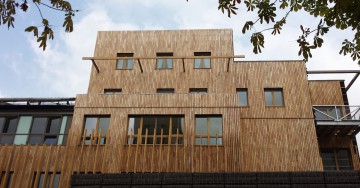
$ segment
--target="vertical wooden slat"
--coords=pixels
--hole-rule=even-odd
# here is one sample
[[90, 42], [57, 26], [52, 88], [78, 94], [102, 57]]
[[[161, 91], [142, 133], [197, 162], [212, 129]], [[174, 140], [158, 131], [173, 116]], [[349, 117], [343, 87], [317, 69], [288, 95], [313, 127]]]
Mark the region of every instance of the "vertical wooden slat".
[[15, 180], [19, 179], [17, 178], [21, 172], [19, 172], [19, 168], [21, 161], [19, 160], [23, 158], [22, 152], [23, 150], [23, 145], [20, 145], [20, 148], [17, 154], [15, 164], [13, 177], [12, 181], [11, 186], [10, 188], [14, 188], [16, 183], [18, 182]]
[[49, 155], [45, 168], [43, 183], [42, 188], [44, 188], [48, 187], [49, 184], [47, 184], [48, 180], [48, 173], [50, 166], [50, 162], [52, 161], [53, 149], [54, 148], [52, 144], [50, 147], [50, 153], [47, 155]]
[[[128, 148], [127, 152], [126, 167], [126, 173], [130, 172], [129, 171], [129, 163], [131, 150], [132, 142], [132, 136], [134, 132], [132, 128], [130, 131], [131, 135], [130, 133], [130, 144], [128, 140], [128, 146], [127, 144]], [[138, 140], [137, 141], [138, 143]]]
[[101, 140], [102, 133], [102, 129], [99, 130], [98, 138], [97, 147], [96, 145], [95, 159], [94, 159], [92, 172], [94, 173], [96, 172], [96, 168], [98, 156], [99, 148]]
[[145, 165], [147, 160], [146, 156], [147, 152], [147, 144], [148, 134], [148, 130], [146, 127], [145, 140], [144, 151], [142, 162], [142, 173], [146, 172], [145, 171]]
[[177, 172], [178, 162], [178, 146], [179, 132], [178, 128], [177, 127], [176, 139], [176, 143], [175, 148], [176, 146], [175, 151], [175, 172]]
[[35, 165], [35, 161], [39, 160], [37, 159], [39, 147], [37, 144], [35, 147], [35, 149], [32, 162], [31, 165], [30, 172], [27, 182], [27, 186], [25, 187], [29, 188], [32, 187], [34, 172]]
[[101, 167], [101, 171], [102, 173], [106, 173], [108, 171], [104, 170], [106, 169], [107, 160], [109, 160], [109, 153], [108, 151], [111, 144], [111, 142], [110, 131], [107, 131], [107, 133], [105, 137], [106, 137], [106, 140], [104, 152], [104, 157], [102, 161]]
[[80, 153], [79, 157], [80, 157], [78, 166], [77, 173], [80, 173], [81, 172], [81, 168], [83, 160], [84, 154], [83, 155], [84, 151], [84, 147], [86, 138], [87, 130], [88, 129], [84, 129], [83, 138], [82, 136], [81, 142], [81, 146]]
[[[50, 182], [50, 188], [54, 187], [55, 176], [56, 176], [58, 166], [60, 153], [61, 145], [58, 145], [57, 148], [56, 154], [55, 161], [52, 172], [52, 174]], [[74, 167], [75, 169], [75, 165], [73, 165]]]
[[150, 169], [150, 173], [154, 172], [153, 171], [154, 161], [154, 156], [155, 144], [157, 140], [156, 139], [156, 129], [154, 128], [153, 140], [152, 149], [151, 155], [151, 159], [150, 164], [151, 162], [150, 166], [151, 165]]
[[[141, 134], [140, 130], [141, 131], [139, 127], [138, 132], [138, 137], [137, 135], [138, 141], [136, 145], [135, 156], [134, 167], [134, 171], [132, 172], [136, 173], [137, 163], [138, 152], [139, 144], [142, 138], [141, 139]], [[142, 120], [141, 123], [142, 125]]]
[[170, 117], [170, 128], [168, 138], [168, 143], [167, 148], [168, 146], [167, 155], [167, 167], [166, 171], [169, 172], [170, 170], [170, 151], [171, 145], [172, 133], [171, 129], [172, 131], [172, 122]]
[[9, 177], [11, 166], [13, 160], [16, 147], [16, 145], [12, 145], [10, 156], [8, 159], [8, 161], [6, 167], [4, 181], [2, 185], [3, 188], [5, 188], [6, 184], [7, 185]]
[[91, 148], [93, 144], [93, 140], [95, 140], [94, 136], [94, 132], [95, 132], [93, 128], [91, 135], [90, 136], [90, 143], [87, 147], [87, 149], [85, 161], [86, 161], [85, 163], [85, 167], [84, 171], [86, 175], [88, 173], [88, 169], [90, 164]]
[[218, 139], [218, 130], [216, 130], [216, 162], [217, 160], [216, 165], [216, 171], [219, 172], [219, 154]]
[[[161, 133], [160, 138], [161, 139], [160, 142], [159, 150], [159, 154], [158, 158], [161, 159], [162, 157], [162, 150], [163, 136], [163, 129], [161, 129]], [[159, 172], [162, 172], [162, 161], [160, 160], [158, 160], [159, 170]]]
[[24, 175], [25, 173], [28, 160], [31, 148], [30, 145], [26, 145], [26, 152], [24, 157], [22, 161], [23, 161], [22, 169], [21, 169], [19, 177], [18, 175], [18, 179], [23, 180], [21, 181], [17, 181], [19, 182], [18, 187], [21, 188], [22, 188], [23, 182], [25, 182], [25, 178]]
[[[0, 177], [3, 177], [2, 171], [3, 173], [3, 167], [7, 158], [9, 157], [7, 157], [8, 151], [8, 147], [10, 147], [6, 144], [5, 146], [0, 146], [2, 147], [0, 158]], [[0, 182], [1, 187], [3, 186], [1, 185], [5, 183], [1, 182]]]
[[40, 159], [37, 159], [38, 161], [36, 172], [35, 180], [34, 185], [34, 187], [38, 187], [41, 167], [43, 166], [44, 157], [45, 155], [46, 145], [43, 145], [41, 151]]

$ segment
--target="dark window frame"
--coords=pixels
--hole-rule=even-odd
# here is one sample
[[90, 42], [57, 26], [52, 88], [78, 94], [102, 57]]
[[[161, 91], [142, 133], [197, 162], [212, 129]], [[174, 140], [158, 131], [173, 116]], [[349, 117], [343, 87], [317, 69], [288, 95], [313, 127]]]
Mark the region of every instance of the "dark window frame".
[[[156, 65], [155, 69], [158, 70], [169, 70], [173, 69], [174, 65], [174, 59], [171, 57], [175, 56], [173, 54], [173, 52], [158, 52], [157, 54], [156, 52], [156, 57], [157, 57], [156, 61]], [[163, 63], [161, 68], [160, 69], [158, 65], [159, 61], [159, 60], [163, 60]], [[171, 68], [168, 68], [167, 66], [167, 62], [170, 61], [171, 61]]]
[[[238, 105], [241, 107], [247, 107], [251, 106], [249, 104], [249, 99], [248, 88], [237, 88], [236, 91], [239, 102]], [[246, 94], [246, 105], [242, 105], [241, 103], [239, 93], [241, 92], [245, 92]]]
[[[84, 115], [82, 131], [81, 137], [80, 144], [87, 145], [95, 145], [97, 144], [102, 145], [106, 145], [107, 143], [107, 137], [108, 133], [111, 123], [111, 115], [106, 115]], [[98, 138], [98, 134], [100, 133], [96, 132], [95, 131], [93, 136], [90, 132], [90, 134], [89, 136], [85, 135], [85, 138], [84, 136], [85, 132], [86, 120], [88, 118], [97, 118], [96, 123], [96, 129], [98, 132], [100, 124], [100, 118], [109, 118], [109, 124], [107, 130], [108, 131], [104, 134], [103, 132], [100, 136], [100, 138]], [[88, 132], [85, 133], [87, 134]]]
[[[224, 134], [223, 132], [224, 124], [224, 120], [222, 114], [197, 114], [195, 115], [194, 132], [194, 141], [195, 141], [194, 145], [197, 146], [224, 146], [223, 139]], [[215, 135], [215, 136], [210, 134], [210, 121], [209, 119], [214, 117], [221, 118], [221, 135]], [[205, 135], [200, 135], [196, 133], [196, 128], [197, 124], [196, 122], [197, 118], [206, 118], [207, 134]], [[205, 138], [207, 139], [207, 144], [196, 144], [196, 139], [202, 139]], [[216, 140], [216, 144], [211, 144], [211, 139], [221, 139], [221, 144], [218, 144], [218, 140]]]
[[351, 151], [350, 148], [320, 148], [320, 150], [324, 171], [328, 171], [325, 168], [327, 167], [324, 165], [324, 161], [323, 157], [324, 153], [328, 153], [333, 155], [335, 162], [335, 167], [337, 171], [341, 171], [340, 167], [346, 167], [344, 166], [340, 166], [339, 164], [338, 155], [337, 157], [337, 152], [341, 150], [346, 151], [348, 154], [349, 168], [351, 169], [343, 169], [346, 170], [352, 170], [354, 169], [354, 165], [352, 159]]
[[157, 89], [156, 93], [159, 94], [174, 94], [175, 93], [175, 89], [173, 88], [157, 88]]
[[[211, 64], [212, 64], [211, 58], [194, 58], [194, 69], [211, 69], [212, 68]], [[194, 56], [211, 56], [211, 52], [194, 52]], [[205, 67], [205, 61], [208, 60], [209, 62], [209, 67]], [[196, 61], [200, 61], [200, 67], [198, 68], [196, 66]]]
[[[265, 101], [264, 99], [265, 105], [267, 107], [285, 107], [285, 103], [284, 96], [283, 88], [264, 88], [264, 97]], [[277, 103], [275, 95], [275, 92], [279, 92], [281, 93], [282, 105], [278, 105], [275, 103]], [[271, 92], [271, 105], [268, 105], [266, 102], [266, 92]]]
[[207, 94], [208, 92], [208, 88], [189, 88], [189, 93], [192, 94]]
[[104, 94], [121, 94], [122, 92], [122, 88], [105, 88], [104, 90]]
[[[117, 59], [116, 62], [116, 68], [114, 69], [119, 70], [133, 70], [134, 68], [134, 59]], [[134, 53], [117, 53], [117, 57], [121, 57], [125, 58], [130, 57], [134, 57]], [[123, 64], [121, 68], [119, 68], [119, 61], [123, 61]], [[130, 63], [132, 63], [132, 67], [130, 68], [126, 68], [128, 67], [128, 63], [132, 62]]]

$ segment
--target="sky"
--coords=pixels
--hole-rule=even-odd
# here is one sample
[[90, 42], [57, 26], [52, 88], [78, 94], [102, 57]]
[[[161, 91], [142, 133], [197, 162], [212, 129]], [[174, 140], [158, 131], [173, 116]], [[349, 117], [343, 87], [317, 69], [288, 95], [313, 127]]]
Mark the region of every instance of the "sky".
[[[261, 54], [253, 54], [250, 41], [251, 31], [244, 35], [241, 31], [242, 27], [246, 21], [255, 20], [256, 14], [249, 14], [241, 7], [238, 13], [230, 18], [217, 9], [218, 1], [214, 0], [170, 0], [87, 0], [85, 1], [70, 1], [75, 9], [80, 9], [74, 19], [74, 32], [65, 34], [62, 24], [63, 14], [42, 7], [42, 14], [54, 25], [55, 37], [54, 41], [48, 41], [46, 52], [39, 48], [35, 38], [29, 33], [24, 32], [26, 27], [32, 25], [41, 25], [41, 20], [37, 9], [31, 5], [27, 12], [18, 11], [15, 20], [15, 29], [8, 30], [4, 25], [0, 25], [0, 97], [73, 97], [77, 94], [86, 93], [91, 69], [91, 62], [80, 60], [86, 56], [93, 56], [97, 31], [102, 30], [152, 30], [232, 28], [234, 32], [234, 49], [236, 55], [246, 55], [245, 60], [299, 60], [303, 58], [298, 55], [298, 45], [295, 41], [301, 33], [299, 26], [301, 23], [305, 27], [315, 27], [319, 20], [310, 16], [305, 11], [289, 15], [287, 23], [280, 35], [275, 36], [271, 35], [271, 31], [265, 33], [265, 48]], [[307, 70], [360, 70], [359, 66], [347, 56], [338, 55], [343, 39], [353, 39], [353, 32], [348, 30], [342, 31], [332, 29], [324, 38], [324, 43], [321, 49], [314, 50], [312, 59], [307, 62]], [[350, 104], [360, 105], [360, 78], [348, 92]], [[346, 85], [354, 75], [333, 75], [309, 76], [310, 79], [345, 79]], [[256, 26], [257, 31], [262, 30], [263, 26]]]

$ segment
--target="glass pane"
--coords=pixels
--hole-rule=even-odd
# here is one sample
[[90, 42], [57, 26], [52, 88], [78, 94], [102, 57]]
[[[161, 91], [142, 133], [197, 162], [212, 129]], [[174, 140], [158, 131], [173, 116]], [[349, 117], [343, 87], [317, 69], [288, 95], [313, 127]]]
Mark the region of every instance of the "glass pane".
[[16, 133], [18, 121], [18, 118], [8, 118], [7, 122], [5, 123], [5, 127], [6, 131], [5, 129], [4, 133]]
[[156, 140], [156, 144], [164, 144], [162, 145], [167, 144], [168, 144], [168, 138], [163, 138], [161, 143], [161, 138], [157, 138]]
[[157, 59], [157, 69], [162, 69], [163, 68], [163, 64], [164, 60], [162, 59]]
[[222, 134], [222, 118], [220, 117], [209, 117], [210, 125], [210, 135], [213, 136], [219, 135], [220, 137]]
[[278, 106], [283, 106], [283, 102], [282, 91], [274, 91], [275, 99], [275, 105]]
[[172, 59], [166, 59], [166, 67], [167, 69], [171, 69], [172, 67]]
[[324, 114], [318, 111], [315, 111], [314, 115], [315, 113], [315, 119], [318, 120], [327, 120], [330, 118], [328, 117]]
[[95, 131], [96, 130], [96, 126], [98, 118], [96, 117], [87, 117], [85, 120], [85, 128], [83, 128], [87, 130], [86, 135], [86, 136], [90, 136], [93, 130]]
[[54, 185], [54, 187], [52, 188], [58, 188], [59, 183], [60, 179], [60, 174], [55, 174]]
[[[8, 183], [7, 188], [10, 188], [12, 183], [13, 177], [13, 172], [10, 172], [9, 175], [8, 179]], [[0, 180], [1, 180], [1, 179], [0, 178]]]
[[336, 151], [337, 159], [349, 159], [349, 151], [347, 150], [338, 150]]
[[210, 68], [210, 59], [203, 59], [204, 61], [204, 68]]
[[137, 138], [130, 138], [132, 139], [128, 138], [128, 144], [137, 144]]
[[32, 119], [32, 116], [21, 116], [19, 122], [18, 127], [16, 133], [19, 134], [27, 134], [29, 133]]
[[45, 136], [44, 140], [44, 144], [51, 145], [58, 143], [57, 142], [57, 136]]
[[128, 131], [128, 135], [134, 135], [134, 128], [135, 118], [129, 118], [129, 124]]
[[14, 144], [17, 145], [26, 145], [27, 140], [28, 136], [29, 135], [16, 135], [14, 140]]
[[197, 117], [196, 120], [196, 130], [195, 134], [198, 135], [207, 135], [207, 124], [206, 126], [207, 118], [205, 117]]
[[41, 172], [38, 184], [38, 188], [42, 188], [43, 183], [44, 179], [44, 174], [42, 173]]
[[4, 117], [0, 117], [0, 133], [4, 132], [3, 131], [3, 129], [5, 122], [5, 118]]
[[201, 64], [201, 59], [194, 59], [194, 67], [196, 68], [200, 68]]
[[67, 116], [63, 116], [61, 123], [60, 134], [64, 134], [65, 132], [66, 124], [68, 117]]
[[34, 134], [41, 134], [45, 133], [47, 125], [47, 118], [41, 117], [42, 118], [35, 117], [33, 121], [32, 127], [31, 129], [31, 133]]
[[177, 134], [177, 130], [178, 130], [178, 134], [181, 135], [183, 134], [184, 118], [180, 117], [173, 117], [172, 120], [172, 134]]
[[210, 145], [222, 145], [222, 138], [216, 138], [218, 139], [214, 138], [210, 138]]
[[123, 69], [124, 61], [125, 60], [119, 59], [117, 63], [117, 69]]
[[0, 142], [2, 144], [13, 144], [14, 136], [16, 135], [1, 135]]
[[161, 133], [161, 129], [163, 129], [163, 135], [169, 135], [170, 123], [170, 117], [160, 117], [158, 118], [157, 119], [157, 135], [160, 135]]
[[239, 91], [237, 92], [239, 100], [239, 105], [242, 106], [248, 106], [248, 100], [247, 91]]
[[64, 136], [63, 135], [59, 135], [58, 142], [57, 143], [58, 145], [62, 145], [63, 144], [63, 140]]
[[133, 69], [133, 60], [131, 59], [127, 59], [126, 62], [127, 62], [126, 65], [126, 69]]
[[155, 128], [155, 118], [153, 117], [143, 117], [143, 120], [142, 133], [140, 134], [145, 135], [146, 133], [146, 129], [148, 129], [148, 134], [151, 133], [149, 134], [153, 134], [153, 132]]
[[50, 133], [58, 134], [60, 130], [60, 117], [56, 118], [53, 118], [49, 119], [50, 123], [50, 127], [49, 132]]
[[137, 135], [139, 131], [140, 127], [141, 119], [140, 117], [136, 117], [135, 120], [135, 125], [134, 123], [135, 126], [133, 131], [135, 132], [133, 133]]
[[71, 126], [72, 120], [72, 116], [68, 116], [66, 123], [65, 134], [68, 134], [68, 132]]
[[107, 133], [109, 126], [110, 122], [110, 118], [108, 117], [102, 117], [101, 119], [100, 117], [99, 126], [99, 131], [100, 129], [102, 130], [102, 134], [107, 134]]
[[272, 106], [273, 105], [272, 102], [272, 92], [270, 91], [265, 91], [265, 100], [266, 106]]
[[183, 144], [183, 139], [179, 137], [180, 138], [172, 137], [171, 140], [171, 144], [176, 144], [176, 140], [178, 140], [178, 144]]
[[42, 144], [43, 142], [43, 136], [41, 135], [31, 135], [30, 134], [28, 143], [31, 144]]

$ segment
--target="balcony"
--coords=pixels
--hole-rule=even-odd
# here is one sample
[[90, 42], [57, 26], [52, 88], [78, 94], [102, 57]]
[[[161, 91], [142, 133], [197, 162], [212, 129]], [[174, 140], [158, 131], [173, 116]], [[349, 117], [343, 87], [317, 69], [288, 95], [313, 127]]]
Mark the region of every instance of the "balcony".
[[316, 125], [316, 130], [318, 137], [325, 136], [353, 136], [357, 134], [360, 130], [360, 106], [344, 105], [313, 105], [314, 116]]

